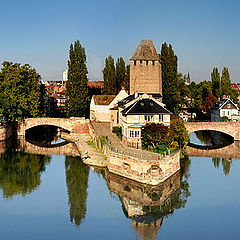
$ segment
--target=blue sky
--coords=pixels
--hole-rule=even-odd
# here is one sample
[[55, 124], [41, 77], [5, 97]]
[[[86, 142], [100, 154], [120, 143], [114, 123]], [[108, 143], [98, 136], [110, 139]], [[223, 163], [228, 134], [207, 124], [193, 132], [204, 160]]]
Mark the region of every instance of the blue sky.
[[26, 0], [18, 0], [6, 1], [0, 0], [0, 7], [1, 11], [0, 18], [0, 63], [4, 60], [29, 64], [39, 72], [44, 80], [51, 79], [61, 79], [63, 70], [67, 68], [69, 45], [78, 39], [86, 50], [89, 75], [90, 80], [102, 80], [102, 70], [105, 58], [110, 54], [116, 59], [122, 56], [127, 63], [135, 50], [140, 40], [145, 39], [152, 39], [159, 53], [163, 42], [171, 43], [179, 61], [179, 72], [185, 74], [189, 71], [192, 79], [198, 82], [202, 80], [210, 80], [210, 74], [214, 66], [221, 71], [224, 66], [228, 66], [231, 76], [232, 82], [240, 82], [239, 72], [240, 40], [240, 2], [236, 0], [212, 0], [208, 1], [182, 0], [144, 0], [114, 0], [90, 0], [86, 1], [76, 0], [61, 1], [49, 0], [34, 1]]

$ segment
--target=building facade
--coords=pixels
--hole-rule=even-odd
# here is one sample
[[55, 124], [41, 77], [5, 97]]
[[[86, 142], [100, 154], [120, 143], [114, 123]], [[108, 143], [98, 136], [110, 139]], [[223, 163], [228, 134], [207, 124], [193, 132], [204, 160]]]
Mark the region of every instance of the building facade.
[[230, 99], [222, 99], [214, 104], [211, 110], [211, 121], [215, 122], [216, 121], [221, 121], [219, 120], [223, 117], [227, 117], [228, 120], [237, 121], [239, 120], [239, 115], [238, 111], [239, 111], [237, 104], [236, 104]]

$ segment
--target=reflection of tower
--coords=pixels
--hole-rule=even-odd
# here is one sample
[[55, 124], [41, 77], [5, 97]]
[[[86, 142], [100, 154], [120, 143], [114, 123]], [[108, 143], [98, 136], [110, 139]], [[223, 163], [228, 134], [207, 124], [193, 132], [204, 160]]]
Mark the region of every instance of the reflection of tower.
[[106, 180], [110, 191], [115, 193], [119, 195], [122, 205], [123, 211], [126, 217], [132, 220], [132, 228], [135, 229], [140, 239], [144, 240], [147, 239], [155, 239], [162, 224], [163, 218], [174, 211], [175, 207], [179, 208], [182, 202], [178, 200], [181, 192], [180, 187], [180, 173], [179, 171], [173, 175], [164, 182], [157, 186], [153, 186], [142, 184], [136, 182], [111, 173], [107, 171], [105, 173]]
[[154, 222], [146, 223], [148, 222], [138, 222], [135, 220], [132, 221], [132, 228], [135, 229], [138, 235], [141, 240], [155, 240], [157, 236], [159, 230], [162, 224], [163, 219], [159, 219]]

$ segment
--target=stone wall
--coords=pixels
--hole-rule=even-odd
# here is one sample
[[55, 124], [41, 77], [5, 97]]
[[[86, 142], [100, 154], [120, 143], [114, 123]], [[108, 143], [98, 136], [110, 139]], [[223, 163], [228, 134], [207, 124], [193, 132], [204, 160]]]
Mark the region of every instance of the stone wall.
[[158, 93], [162, 94], [162, 82], [161, 69], [161, 65], [158, 61], [154, 61], [154, 65], [153, 66], [153, 61], [148, 61], [148, 65], [146, 65], [146, 61], [142, 61], [142, 65], [140, 65], [140, 61], [136, 59], [136, 65], [134, 65], [134, 60], [130, 60], [130, 94], [137, 92], [154, 93]]
[[172, 154], [166, 156], [161, 160], [144, 160], [128, 156], [126, 156], [109, 151], [107, 154], [107, 167], [110, 172], [126, 177], [139, 182], [146, 183], [153, 185], [156, 185], [164, 181], [171, 176], [180, 169], [180, 152], [178, 151]]
[[0, 128], [0, 141], [3, 141], [7, 139], [12, 136], [12, 126], [8, 125], [1, 125]]

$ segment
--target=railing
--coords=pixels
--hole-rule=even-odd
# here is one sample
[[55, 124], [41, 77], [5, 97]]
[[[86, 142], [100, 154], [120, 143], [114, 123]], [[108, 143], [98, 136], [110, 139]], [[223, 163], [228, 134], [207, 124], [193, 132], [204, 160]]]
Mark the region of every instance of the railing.
[[147, 153], [146, 151], [141, 151], [137, 152], [133, 150], [132, 152], [131, 149], [125, 149], [119, 148], [112, 146], [112, 145], [109, 139], [106, 139], [106, 145], [109, 151], [110, 151], [116, 154], [123, 156], [125, 156], [137, 159], [151, 161], [164, 161], [166, 156], [175, 153], [170, 153], [170, 151], [169, 150], [168, 154], [161, 155], [161, 154], [151, 152]]

